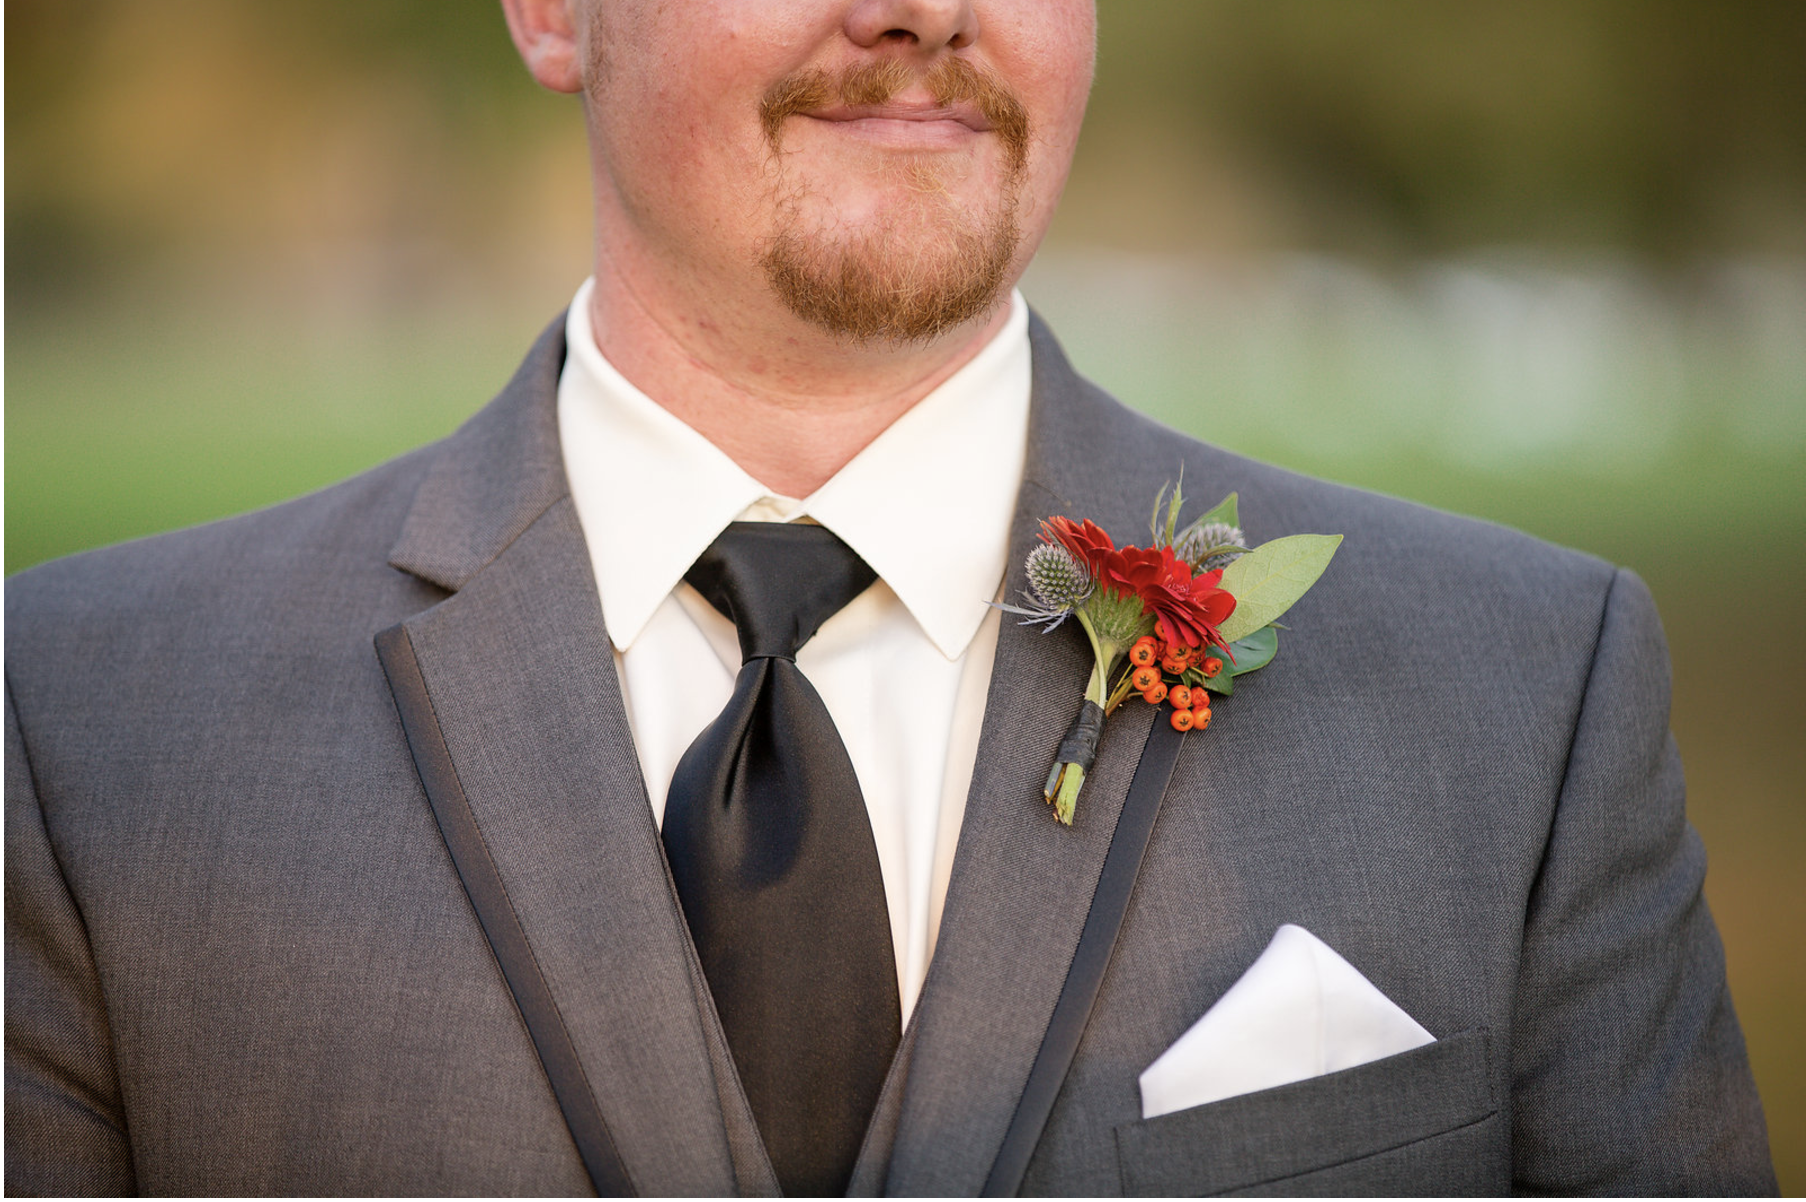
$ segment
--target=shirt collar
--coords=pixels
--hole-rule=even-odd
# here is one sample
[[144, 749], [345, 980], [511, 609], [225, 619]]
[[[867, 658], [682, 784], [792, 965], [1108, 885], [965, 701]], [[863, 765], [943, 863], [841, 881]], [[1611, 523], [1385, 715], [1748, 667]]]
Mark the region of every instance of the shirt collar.
[[1005, 573], [1009, 530], [1024, 466], [1031, 373], [1027, 304], [1013, 291], [1006, 325], [976, 356], [888, 427], [814, 494], [800, 502], [775, 496], [718, 448], [629, 383], [600, 353], [589, 326], [590, 280], [572, 301], [567, 319], [567, 356], [556, 400], [561, 444], [575, 506], [588, 543], [607, 629], [616, 648], [628, 649], [694, 561], [730, 521], [742, 518], [809, 518], [831, 529], [861, 555], [892, 589], [937, 648], [951, 660], [962, 654], [981, 623]]

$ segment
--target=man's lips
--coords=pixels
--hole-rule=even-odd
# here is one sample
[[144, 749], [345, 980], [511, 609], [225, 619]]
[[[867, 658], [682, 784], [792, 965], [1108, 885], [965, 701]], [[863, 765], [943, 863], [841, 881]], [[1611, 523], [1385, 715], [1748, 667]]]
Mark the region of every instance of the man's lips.
[[976, 106], [965, 104], [946, 106], [892, 102], [875, 105], [838, 105], [809, 111], [801, 115], [817, 120], [838, 123], [870, 121], [887, 121], [921, 123], [936, 122], [957, 124], [975, 133], [990, 132], [995, 127]]

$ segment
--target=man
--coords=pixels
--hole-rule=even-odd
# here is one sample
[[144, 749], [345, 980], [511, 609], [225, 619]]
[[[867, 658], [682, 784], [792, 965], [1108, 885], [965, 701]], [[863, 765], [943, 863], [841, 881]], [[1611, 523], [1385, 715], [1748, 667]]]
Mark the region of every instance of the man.
[[[1666, 723], [1666, 655], [1649, 597], [1635, 577], [1505, 531], [1291, 476], [1161, 430], [1078, 379], [1011, 289], [1048, 224], [1077, 136], [1092, 65], [1093, 15], [1083, 0], [767, 0], [723, 5], [505, 0], [509, 28], [537, 80], [585, 99], [595, 183], [595, 273], [497, 400], [450, 438], [327, 491], [253, 516], [47, 565], [7, 590], [7, 1188], [21, 1192], [653, 1193], [1748, 1192], [1775, 1188]], [[1181, 471], [1193, 492], [1239, 492], [1249, 536], [1344, 532], [1333, 568], [1289, 616], [1285, 653], [1182, 741], [1139, 704], [1109, 719], [1072, 828], [1052, 822], [1038, 795], [1090, 666], [1081, 637], [1006, 623], [985, 603], [1017, 595], [1040, 519], [1064, 513], [1132, 538], [1157, 487]], [[1275, 1073], [1293, 1027], [1230, 1089], [1210, 1062], [1178, 1073], [1178, 1106], [1152, 1105], [1144, 1071], [1213, 1014], [1231, 1059], [1302, 998], [1323, 1027], [1382, 1012], [1410, 1047]], [[1316, 968], [1288, 987], [1251, 968], [1289, 946]]]

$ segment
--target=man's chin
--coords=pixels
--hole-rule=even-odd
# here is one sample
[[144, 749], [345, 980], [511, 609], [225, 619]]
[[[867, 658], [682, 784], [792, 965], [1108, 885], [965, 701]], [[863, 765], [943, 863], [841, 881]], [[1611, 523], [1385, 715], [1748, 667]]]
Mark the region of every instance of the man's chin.
[[788, 226], [773, 237], [761, 259], [770, 287], [794, 315], [839, 338], [860, 343], [880, 341], [897, 345], [929, 342], [990, 312], [1008, 286], [1019, 238], [1013, 204], [1007, 204], [983, 227], [949, 220], [926, 223], [876, 224], [855, 238], [833, 237]]

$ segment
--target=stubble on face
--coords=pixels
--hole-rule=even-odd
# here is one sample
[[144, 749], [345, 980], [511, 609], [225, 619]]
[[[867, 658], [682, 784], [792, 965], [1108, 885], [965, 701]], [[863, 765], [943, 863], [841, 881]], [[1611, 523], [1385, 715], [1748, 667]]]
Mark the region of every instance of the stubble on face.
[[760, 258], [770, 287], [791, 313], [838, 337], [860, 342], [879, 340], [900, 344], [928, 341], [990, 311], [1006, 283], [1020, 237], [1016, 214], [1019, 187], [1026, 165], [1030, 134], [1027, 109], [1000, 80], [961, 58], [945, 57], [921, 80], [938, 105], [970, 104], [982, 113], [1005, 150], [1006, 175], [992, 212], [977, 219], [944, 188], [933, 155], [898, 156], [899, 194], [883, 227], [846, 231], [820, 217], [805, 217], [803, 185], [784, 180], [781, 142], [786, 120], [837, 103], [858, 107], [883, 104], [914, 82], [918, 74], [902, 61], [889, 59], [863, 65], [836, 76], [810, 69], [783, 78], [765, 93], [759, 120], [779, 173], [778, 222]]

